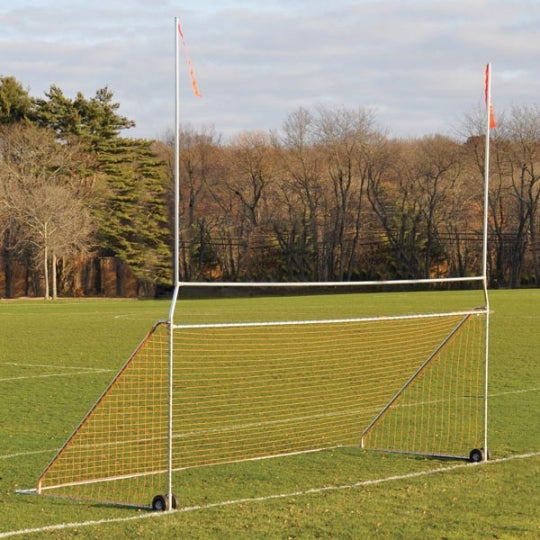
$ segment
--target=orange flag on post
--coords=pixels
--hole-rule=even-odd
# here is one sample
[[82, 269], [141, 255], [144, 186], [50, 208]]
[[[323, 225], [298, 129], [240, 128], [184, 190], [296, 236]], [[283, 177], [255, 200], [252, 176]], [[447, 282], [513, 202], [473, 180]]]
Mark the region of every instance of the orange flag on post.
[[178, 24], [178, 30], [186, 56], [187, 61], [188, 65], [192, 88], [195, 96], [199, 97], [203, 97], [199, 90], [197, 82], [192, 65], [191, 59], [183, 33], [179, 21]]
[[491, 100], [490, 91], [490, 77], [491, 75], [490, 64], [487, 64], [485, 71], [485, 101], [486, 107], [488, 111], [489, 117], [489, 128], [492, 129], [496, 127], [496, 123], [494, 115], [494, 112]]

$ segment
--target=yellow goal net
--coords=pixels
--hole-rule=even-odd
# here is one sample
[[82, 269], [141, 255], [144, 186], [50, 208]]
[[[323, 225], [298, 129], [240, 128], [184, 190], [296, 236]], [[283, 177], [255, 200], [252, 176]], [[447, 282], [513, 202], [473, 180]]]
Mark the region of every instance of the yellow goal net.
[[187, 325], [160, 322], [155, 325], [39, 478], [37, 493], [163, 509], [176, 506], [176, 500], [168, 501], [173, 473], [193, 468], [342, 447], [350, 447], [468, 458], [471, 452], [482, 447], [484, 434], [484, 352], [486, 311], [482, 309], [433, 314], [345, 319]]

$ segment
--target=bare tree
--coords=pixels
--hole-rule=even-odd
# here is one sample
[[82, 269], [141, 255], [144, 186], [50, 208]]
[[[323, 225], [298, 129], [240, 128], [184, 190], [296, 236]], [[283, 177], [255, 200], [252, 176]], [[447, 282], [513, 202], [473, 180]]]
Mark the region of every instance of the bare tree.
[[420, 248], [424, 232], [423, 223], [418, 185], [411, 181], [409, 173], [411, 162], [414, 158], [407, 143], [395, 141], [386, 146], [385, 154], [389, 164], [383, 170], [382, 174], [373, 175], [369, 180], [367, 194], [372, 207], [381, 225], [393, 255], [389, 270], [392, 275], [405, 278], [417, 277], [421, 269], [421, 261]]
[[[180, 209], [171, 208], [172, 216], [178, 211], [180, 218], [179, 228], [180, 240], [179, 268], [182, 279], [190, 279], [198, 272], [202, 270], [202, 262], [210, 248], [207, 242], [211, 225], [211, 213], [208, 207], [210, 198], [207, 187], [213, 183], [212, 179], [219, 160], [218, 150], [219, 146], [219, 138], [211, 127], [198, 130], [190, 127], [180, 130], [179, 138], [180, 184]], [[170, 152], [161, 152], [168, 165], [171, 182], [171, 193], [174, 168], [173, 162], [174, 150], [174, 138], [170, 135], [165, 140]]]
[[411, 181], [418, 185], [420, 209], [423, 216], [425, 240], [423, 251], [423, 277], [428, 278], [433, 268], [446, 259], [440, 235], [445, 223], [454, 222], [454, 216], [447, 211], [451, 204], [452, 199], [457, 195], [456, 190], [460, 176], [461, 168], [461, 149], [457, 142], [442, 136], [427, 136], [416, 143], [414, 150], [415, 158], [409, 170]]
[[244, 241], [243, 265], [246, 272], [252, 274], [255, 279], [267, 279], [266, 256], [272, 249], [271, 234], [271, 218], [273, 211], [268, 205], [272, 203], [269, 199], [270, 193], [274, 188], [277, 167], [275, 156], [275, 152], [270, 133], [254, 131], [242, 133], [233, 139], [226, 152], [228, 166], [224, 183], [231, 196], [238, 200], [237, 228]]
[[315, 119], [307, 109], [301, 108], [291, 114], [284, 123], [281, 137], [276, 139], [276, 145], [280, 151], [280, 160], [283, 171], [281, 181], [279, 185], [280, 195], [286, 217], [278, 219], [284, 213], [279, 211], [274, 220], [274, 228], [281, 246], [286, 252], [288, 261], [295, 264], [296, 271], [301, 279], [321, 280], [325, 277], [323, 252], [322, 248], [325, 198], [321, 156], [315, 140]]
[[57, 263], [58, 257], [84, 250], [88, 244], [92, 230], [91, 218], [80, 197], [80, 183], [72, 181], [76, 167], [76, 152], [69, 145], [57, 143], [53, 132], [33, 126], [12, 125], [5, 127], [0, 135], [0, 202], [17, 235], [11, 248], [20, 253], [30, 253], [43, 272], [46, 298], [57, 296]]
[[329, 228], [327, 232], [328, 258], [328, 270], [339, 280], [344, 280], [346, 268], [350, 272], [356, 244], [352, 240], [358, 238], [362, 221], [363, 203], [366, 176], [362, 174], [364, 157], [373, 134], [373, 114], [366, 110], [331, 109], [320, 107], [317, 122], [317, 136], [325, 161], [325, 166], [329, 179], [331, 199], [328, 205], [328, 214], [330, 218]]
[[[508, 155], [509, 173], [515, 202], [514, 211], [515, 242], [513, 248], [511, 286], [516, 288], [520, 283], [527, 246], [537, 244], [540, 233], [537, 229], [540, 210], [540, 106], [534, 107], [513, 107], [510, 117], [504, 127], [502, 136], [508, 141], [506, 148]], [[538, 252], [532, 249], [533, 268], [536, 284], [540, 283], [540, 270]]]
[[255, 227], [260, 224], [261, 216], [261, 205], [265, 190], [273, 178], [274, 174], [275, 163], [272, 157], [273, 148], [271, 144], [271, 138], [269, 134], [264, 132], [245, 132], [235, 138], [230, 148], [230, 156], [231, 162], [230, 177], [227, 183], [228, 188], [238, 197], [246, 211], [249, 222]]

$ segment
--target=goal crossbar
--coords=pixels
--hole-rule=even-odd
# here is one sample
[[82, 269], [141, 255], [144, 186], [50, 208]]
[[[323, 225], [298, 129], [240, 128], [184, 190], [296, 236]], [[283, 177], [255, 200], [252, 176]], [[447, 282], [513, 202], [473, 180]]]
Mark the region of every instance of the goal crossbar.
[[411, 314], [405, 315], [362, 317], [335, 319], [319, 319], [288, 321], [248, 322], [226, 323], [177, 324], [172, 324], [172, 328], [178, 330], [186, 329], [221, 328], [229, 328], [277, 326], [316, 325], [325, 324], [340, 324], [366, 322], [374, 322], [437, 318], [442, 317], [449, 317], [475, 315], [486, 313], [486, 307], [478, 307], [470, 310], [439, 313]]
[[239, 282], [226, 282], [228, 281], [216, 282], [192, 281], [187, 282], [179, 281], [176, 288], [188, 287], [205, 288], [277, 288], [315, 288], [328, 287], [339, 288], [362, 287], [376, 287], [410, 285], [428, 285], [448, 283], [453, 283], [476, 282], [483, 281], [483, 276], [459, 276], [457, 277], [423, 278], [413, 279], [377, 280], [353, 281], [328, 281], [306, 282], [271, 282], [251, 282], [247, 281]]

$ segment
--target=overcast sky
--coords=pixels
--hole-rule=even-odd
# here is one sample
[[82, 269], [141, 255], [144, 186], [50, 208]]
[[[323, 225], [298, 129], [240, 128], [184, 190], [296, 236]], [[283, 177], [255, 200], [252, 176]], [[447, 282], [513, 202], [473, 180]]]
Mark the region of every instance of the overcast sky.
[[138, 124], [125, 135], [158, 139], [174, 128], [174, 16], [179, 16], [203, 99], [192, 95], [186, 64], [182, 62], [181, 123], [195, 127], [214, 127], [217, 133], [229, 137], [247, 130], [279, 129], [289, 114], [300, 107], [313, 108], [320, 104], [337, 107], [373, 109], [377, 123], [395, 137], [415, 137], [436, 133], [453, 134], [465, 115], [482, 107], [485, 63], [492, 62], [492, 93], [495, 113], [519, 105], [540, 104], [540, 0], [108, 0], [0, 0], [0, 75], [16, 77], [33, 97], [41, 97], [54, 83], [72, 98], [79, 90], [89, 99], [97, 89], [108, 86], [121, 106], [119, 112]]

